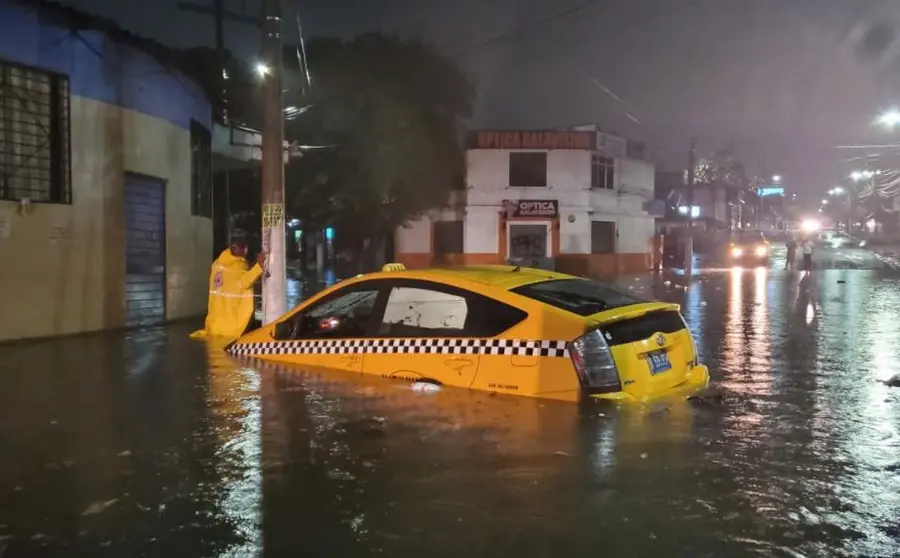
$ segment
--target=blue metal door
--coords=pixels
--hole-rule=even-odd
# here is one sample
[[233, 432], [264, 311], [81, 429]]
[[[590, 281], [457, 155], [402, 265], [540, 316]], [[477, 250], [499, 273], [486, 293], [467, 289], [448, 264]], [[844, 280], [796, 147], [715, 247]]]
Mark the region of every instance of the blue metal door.
[[164, 323], [166, 316], [166, 297], [165, 190], [164, 182], [156, 178], [126, 173], [124, 186], [126, 270], [125, 287], [125, 326], [130, 327], [153, 325]]

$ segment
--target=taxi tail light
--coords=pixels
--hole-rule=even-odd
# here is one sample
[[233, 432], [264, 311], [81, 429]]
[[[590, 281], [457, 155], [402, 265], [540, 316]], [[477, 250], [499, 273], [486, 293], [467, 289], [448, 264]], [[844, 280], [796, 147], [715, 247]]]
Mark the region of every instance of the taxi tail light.
[[621, 391], [621, 384], [617, 367], [608, 344], [599, 330], [591, 330], [572, 342], [570, 350], [570, 356], [583, 386], [589, 390], [601, 392]]

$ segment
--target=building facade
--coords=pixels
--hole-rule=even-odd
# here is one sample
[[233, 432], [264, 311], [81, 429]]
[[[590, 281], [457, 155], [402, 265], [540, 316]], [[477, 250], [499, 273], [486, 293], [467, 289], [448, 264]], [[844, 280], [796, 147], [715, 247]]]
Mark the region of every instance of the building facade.
[[448, 208], [435, 211], [398, 229], [395, 241], [396, 259], [409, 266], [452, 264], [501, 264], [509, 261], [546, 262], [557, 270], [584, 275], [601, 275], [642, 271], [651, 268], [654, 218], [646, 211], [654, 196], [654, 166], [643, 159], [643, 148], [622, 138], [598, 131], [593, 125], [564, 130], [538, 131], [478, 131], [469, 134], [467, 150], [467, 190], [454, 193]]
[[208, 270], [212, 254], [211, 199], [211, 113], [209, 101], [200, 87], [166, 60], [164, 47], [126, 33], [114, 25], [47, 1], [0, 0], [0, 258], [6, 263], [0, 277], [0, 340], [49, 336], [156, 323], [205, 313]]

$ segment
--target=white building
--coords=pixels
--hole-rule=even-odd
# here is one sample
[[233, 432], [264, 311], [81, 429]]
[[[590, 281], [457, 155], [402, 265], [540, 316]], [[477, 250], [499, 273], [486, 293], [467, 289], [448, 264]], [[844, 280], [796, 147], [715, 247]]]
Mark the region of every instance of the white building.
[[596, 275], [642, 271], [650, 268], [655, 219], [646, 212], [647, 204], [654, 197], [654, 166], [643, 160], [643, 147], [622, 138], [598, 131], [594, 125], [565, 130], [541, 131], [478, 131], [470, 134], [467, 152], [467, 190], [455, 194], [448, 207], [398, 229], [395, 246], [397, 260], [409, 266], [419, 267], [438, 264], [498, 264], [516, 258], [531, 260], [550, 258], [557, 270], [579, 274]]

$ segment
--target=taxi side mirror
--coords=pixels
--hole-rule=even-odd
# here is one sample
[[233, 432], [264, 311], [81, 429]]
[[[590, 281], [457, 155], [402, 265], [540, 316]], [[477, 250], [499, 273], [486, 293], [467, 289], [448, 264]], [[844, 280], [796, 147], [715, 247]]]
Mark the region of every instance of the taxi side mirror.
[[271, 335], [274, 340], [288, 340], [293, 339], [295, 331], [295, 320], [290, 318], [276, 324], [272, 330]]

